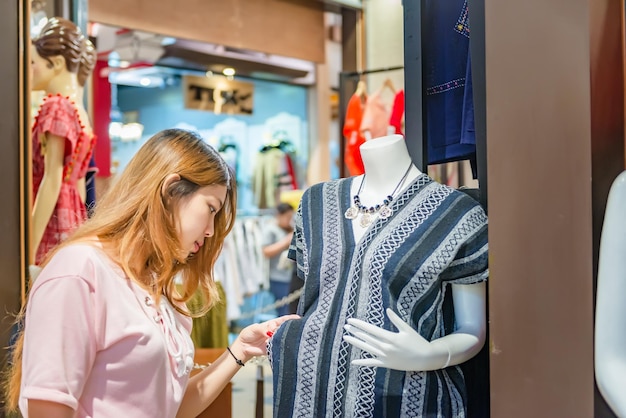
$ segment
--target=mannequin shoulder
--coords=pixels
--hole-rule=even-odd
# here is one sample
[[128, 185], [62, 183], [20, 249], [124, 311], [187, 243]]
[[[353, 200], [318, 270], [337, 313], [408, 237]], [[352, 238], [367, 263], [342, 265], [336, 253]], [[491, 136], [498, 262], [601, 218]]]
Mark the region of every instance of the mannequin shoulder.
[[342, 190], [347, 190], [348, 194], [350, 191], [351, 178], [341, 178], [317, 183], [312, 185], [304, 191], [303, 196], [303, 200], [305, 196], [310, 199], [313, 196], [317, 196], [323, 193], [327, 190], [337, 189]]
[[626, 261], [623, 256], [624, 251], [626, 251], [626, 221], [623, 214], [626, 213], [626, 170], [616, 177], [612, 185], [609, 193], [605, 211], [600, 247], [600, 275], [612, 271], [617, 271], [626, 268]]
[[606, 211], [609, 215], [613, 210], [621, 211], [620, 218], [623, 213], [623, 211], [626, 206], [626, 171], [621, 172], [613, 182], [608, 197]]
[[50, 94], [43, 98], [41, 108], [56, 108], [71, 109], [76, 108], [74, 104], [69, 98], [59, 94]]
[[480, 189], [475, 189], [467, 188], [455, 189], [445, 185], [440, 186], [444, 187], [450, 190], [450, 196], [458, 202], [457, 204], [463, 207], [468, 209], [477, 208], [477, 207], [482, 209], [480, 202]]
[[78, 115], [78, 111], [76, 105], [67, 97], [59, 95], [49, 95], [44, 98], [38, 112], [37, 119], [41, 118], [54, 117], [66, 119], [75, 119]]

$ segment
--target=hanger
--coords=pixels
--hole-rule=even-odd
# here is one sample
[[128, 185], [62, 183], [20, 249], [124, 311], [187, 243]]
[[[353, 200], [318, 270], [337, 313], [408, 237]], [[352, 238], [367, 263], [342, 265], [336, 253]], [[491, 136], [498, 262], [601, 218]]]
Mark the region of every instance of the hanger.
[[237, 151], [237, 145], [233, 143], [225, 143], [221, 144], [218, 150], [218, 152], [222, 153], [228, 150], [228, 149], [232, 149], [236, 151]]
[[395, 95], [396, 91], [396, 90], [394, 85], [390, 78], [387, 78], [383, 83], [383, 88], [387, 88], [391, 90]]
[[367, 86], [365, 82], [366, 81], [360, 80], [357, 85], [357, 86], [356, 90], [354, 94], [358, 95], [359, 97], [363, 99], [367, 94]]
[[265, 152], [272, 149], [279, 149], [285, 152], [291, 152], [293, 149], [293, 145], [289, 139], [287, 131], [283, 130], [278, 130], [273, 133], [272, 138], [269, 142], [262, 146], [260, 152]]

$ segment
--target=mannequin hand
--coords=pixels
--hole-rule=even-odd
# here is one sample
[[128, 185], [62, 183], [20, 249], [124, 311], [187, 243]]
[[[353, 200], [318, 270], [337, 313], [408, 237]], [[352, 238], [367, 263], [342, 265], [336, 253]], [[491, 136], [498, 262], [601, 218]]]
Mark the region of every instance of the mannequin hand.
[[253, 324], [248, 326], [243, 329], [231, 347], [234, 350], [243, 354], [242, 361], [246, 361], [255, 356], [259, 356], [267, 354], [267, 344], [268, 340], [284, 322], [294, 319], [300, 319], [299, 315], [286, 315], [261, 323]]
[[28, 267], [29, 275], [31, 283], [36, 280], [36, 279], [42, 270], [42, 267], [40, 267], [36, 265], [29, 265]]
[[344, 327], [351, 335], [344, 335], [344, 340], [374, 357], [353, 360], [351, 364], [359, 366], [382, 367], [398, 370], [409, 371], [418, 371], [437, 370], [447, 366], [449, 355], [447, 347], [443, 344], [434, 345], [425, 339], [390, 309], [386, 309], [386, 313], [392, 323], [398, 328], [398, 332], [388, 331], [352, 317]]

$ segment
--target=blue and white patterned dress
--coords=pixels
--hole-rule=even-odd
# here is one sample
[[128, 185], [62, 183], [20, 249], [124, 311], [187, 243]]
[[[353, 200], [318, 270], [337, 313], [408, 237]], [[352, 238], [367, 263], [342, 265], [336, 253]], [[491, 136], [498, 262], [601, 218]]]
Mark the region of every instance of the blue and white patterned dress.
[[444, 298], [448, 284], [470, 284], [487, 280], [488, 273], [487, 217], [478, 203], [463, 193], [442, 185], [422, 173], [392, 202], [393, 216], [386, 220], [376, 219], [359, 242], [355, 242], [351, 222], [343, 217], [350, 204], [351, 178], [314, 185], [305, 192], [296, 216], [296, 229], [290, 255], [297, 261], [298, 275], [306, 281], [297, 311], [303, 318], [287, 322], [273, 335], [269, 348], [274, 384], [274, 418], [349, 417], [465, 417], [466, 402], [464, 377], [458, 366], [427, 372], [408, 372], [372, 367], [352, 366], [350, 362], [367, 354], [343, 341], [344, 327], [348, 318], [358, 318], [387, 329], [396, 331], [385, 315], [385, 308], [390, 307], [429, 341], [454, 332], [454, 316], [451, 298]]

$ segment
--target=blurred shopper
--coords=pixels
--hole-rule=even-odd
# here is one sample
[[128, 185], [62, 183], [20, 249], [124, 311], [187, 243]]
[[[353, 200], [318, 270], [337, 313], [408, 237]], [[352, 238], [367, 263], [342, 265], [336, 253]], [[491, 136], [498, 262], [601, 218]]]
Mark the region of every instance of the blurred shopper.
[[[276, 206], [276, 216], [274, 222], [270, 222], [264, 229], [262, 243], [264, 256], [269, 259], [269, 273], [270, 291], [277, 301], [285, 297], [289, 294], [291, 278], [294, 267], [293, 261], [287, 258], [287, 252], [291, 243], [293, 235], [293, 229], [294, 209], [289, 203], [281, 203]], [[279, 316], [289, 313], [289, 305], [286, 304], [276, 309]]]

